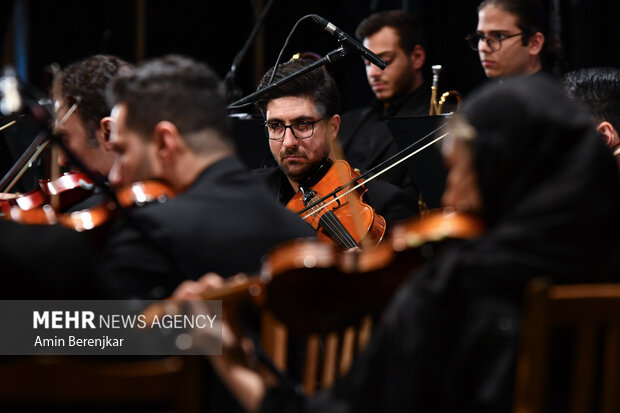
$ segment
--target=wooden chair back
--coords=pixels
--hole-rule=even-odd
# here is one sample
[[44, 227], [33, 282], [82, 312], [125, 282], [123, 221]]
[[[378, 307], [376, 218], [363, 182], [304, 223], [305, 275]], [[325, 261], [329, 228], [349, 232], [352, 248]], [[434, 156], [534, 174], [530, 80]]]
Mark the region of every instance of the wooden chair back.
[[569, 328], [575, 334], [572, 342], [574, 350], [565, 369], [569, 371], [570, 389], [567, 395], [568, 399], [569, 412], [595, 412], [594, 407], [598, 405], [600, 413], [620, 412], [620, 284], [549, 285], [545, 280], [536, 279], [529, 284], [522, 330], [520, 354], [517, 363], [517, 370], [515, 400], [515, 413], [539, 413], [544, 412], [548, 403], [546, 399], [551, 377], [549, 366], [551, 355], [551, 340], [554, 327]]
[[[370, 317], [366, 317], [358, 326], [350, 326], [342, 331], [336, 331], [325, 334], [311, 334], [305, 340], [306, 346], [301, 381], [303, 392], [307, 395], [311, 395], [320, 389], [331, 387], [337, 379], [344, 376], [350, 368], [356, 355], [364, 348], [369, 341], [372, 327], [372, 321]], [[287, 371], [287, 354], [288, 332], [286, 326], [280, 322], [270, 313], [265, 311], [262, 316], [261, 325], [261, 345], [266, 353], [272, 360], [277, 368], [283, 371]]]

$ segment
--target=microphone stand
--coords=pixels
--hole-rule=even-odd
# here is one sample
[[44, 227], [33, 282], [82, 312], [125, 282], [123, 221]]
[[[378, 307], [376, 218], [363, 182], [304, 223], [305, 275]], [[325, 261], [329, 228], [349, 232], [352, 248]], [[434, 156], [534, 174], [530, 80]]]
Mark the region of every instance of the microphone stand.
[[0, 192], [7, 192], [11, 190], [15, 184], [16, 184], [32, 162], [36, 159], [43, 149], [48, 145], [49, 141], [47, 134], [47, 132], [40, 132], [37, 136], [15, 163], [4, 176], [0, 182]]
[[330, 52], [322, 58], [307, 66], [275, 82], [270, 84], [264, 88], [256, 91], [228, 105], [227, 109], [231, 110], [240, 108], [247, 105], [255, 102], [260, 97], [274, 89], [289, 81], [326, 64], [335, 62], [346, 56], [348, 48], [343, 45], [338, 48]]
[[230, 69], [224, 78], [224, 83], [226, 86], [226, 93], [229, 102], [241, 95], [241, 91], [237, 87], [235, 83], [235, 76], [238, 65], [239, 65], [247, 52], [247, 51], [257, 36], [259, 31], [263, 24], [271, 7], [275, 0], [270, 0], [266, 5], [261, 14], [258, 18], [248, 38], [242, 48], [237, 54], [234, 59]]

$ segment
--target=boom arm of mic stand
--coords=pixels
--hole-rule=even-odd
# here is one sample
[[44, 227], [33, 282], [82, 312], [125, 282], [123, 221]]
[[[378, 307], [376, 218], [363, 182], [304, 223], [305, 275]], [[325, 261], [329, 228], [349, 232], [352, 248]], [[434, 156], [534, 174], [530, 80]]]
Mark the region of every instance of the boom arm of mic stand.
[[337, 61], [347, 55], [347, 47], [342, 46], [330, 52], [322, 58], [311, 64], [271, 84], [264, 88], [250, 94], [245, 97], [234, 102], [226, 107], [230, 110], [239, 108], [255, 102], [260, 97], [272, 90], [289, 81], [317, 68], [326, 64]]
[[276, 0], [269, 0], [261, 14], [257, 19], [253, 28], [250, 34], [242, 48], [237, 54], [234, 59], [230, 69], [224, 78], [224, 82], [226, 86], [228, 96], [233, 96], [236, 88], [235, 81], [235, 76], [238, 65], [239, 65], [247, 52], [247, 51], [256, 38], [262, 25], [268, 14], [271, 7]]

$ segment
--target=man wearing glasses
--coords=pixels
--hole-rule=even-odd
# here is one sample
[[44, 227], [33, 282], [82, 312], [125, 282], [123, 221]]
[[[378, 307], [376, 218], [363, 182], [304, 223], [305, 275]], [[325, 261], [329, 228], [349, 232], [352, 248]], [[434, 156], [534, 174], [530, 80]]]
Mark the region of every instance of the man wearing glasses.
[[483, 69], [487, 77], [494, 79], [517, 75], [532, 75], [541, 71], [558, 72], [559, 41], [551, 38], [547, 33], [546, 15], [542, 3], [537, 0], [484, 0], [478, 8], [478, 23], [476, 32], [467, 36], [466, 40], [472, 49], [478, 52]]
[[[322, 67], [301, 76], [267, 93], [256, 104], [265, 117], [265, 129], [271, 152], [279, 167], [259, 169], [253, 172], [264, 179], [270, 189], [283, 205], [288, 203], [305, 180], [319, 174], [322, 168], [327, 169], [330, 161], [339, 158], [337, 141], [341, 119], [339, 114], [340, 104], [337, 87], [334, 80]], [[410, 217], [416, 212], [415, 202], [406, 192], [388, 182], [373, 180], [367, 184], [366, 202], [389, 222]], [[308, 60], [292, 60], [278, 66], [273, 82], [301, 69], [312, 62]], [[267, 87], [273, 68], [264, 75], [258, 89]], [[352, 163], [353, 168], [358, 166]]]

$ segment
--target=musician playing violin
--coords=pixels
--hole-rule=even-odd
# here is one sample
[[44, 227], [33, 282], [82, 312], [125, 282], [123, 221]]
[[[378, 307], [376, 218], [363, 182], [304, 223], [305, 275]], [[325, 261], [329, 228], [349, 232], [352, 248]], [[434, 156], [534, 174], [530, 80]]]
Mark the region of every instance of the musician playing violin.
[[[281, 203], [287, 204], [305, 182], [317, 181], [329, 166], [329, 162], [337, 159], [337, 141], [341, 119], [339, 114], [340, 102], [336, 83], [324, 68], [319, 68], [294, 79], [267, 93], [256, 103], [265, 118], [265, 129], [271, 152], [279, 168], [265, 168], [253, 171], [257, 175], [263, 178], [272, 192], [277, 196]], [[365, 185], [368, 190], [364, 196], [365, 201], [389, 222], [410, 217], [417, 212], [416, 204], [406, 192], [386, 181], [374, 180]], [[295, 59], [278, 66], [274, 82], [309, 65], [313, 61]], [[268, 84], [272, 74], [273, 68], [264, 75], [258, 88], [262, 89]]]
[[[105, 99], [105, 90], [110, 79], [123, 69], [127, 69], [131, 66], [117, 57], [105, 55], [96, 55], [74, 63], [70, 65], [55, 78], [54, 97], [56, 110], [57, 124], [56, 132], [61, 138], [70, 151], [82, 161], [87, 168], [105, 178], [117, 156], [111, 150], [109, 139], [111, 130], [111, 123], [110, 112]], [[64, 167], [70, 167], [70, 163], [64, 151], [59, 158], [60, 165]], [[67, 117], [68, 112], [75, 103], [75, 111]]]
[[110, 142], [117, 157], [109, 172], [109, 182], [114, 189], [145, 180], [157, 180], [171, 187], [177, 196], [164, 202], [157, 202], [132, 210], [133, 224], [126, 218], [116, 222], [107, 241], [102, 260], [102, 288], [111, 296], [121, 298], [130, 296], [161, 298], [169, 294], [180, 281], [189, 278], [196, 278], [208, 271], [216, 271], [226, 276], [242, 271], [254, 272], [260, 268], [261, 257], [274, 246], [289, 239], [314, 236], [310, 227], [294, 214], [277, 203], [262, 186], [253, 181], [235, 153], [231, 137], [230, 124], [216, 74], [206, 65], [181, 56], [168, 56], [147, 62], [133, 70], [121, 73], [111, 84], [109, 92], [113, 123]]
[[[10, 282], [5, 291], [13, 291], [4, 298], [91, 298], [95, 292], [92, 275], [97, 250], [91, 243], [93, 237], [87, 233], [80, 234], [59, 225], [25, 225], [2, 220], [0, 224], [0, 249], [2, 253], [3, 273]], [[106, 177], [116, 156], [110, 149], [109, 143], [110, 125], [109, 109], [105, 99], [106, 86], [119, 70], [131, 67], [128, 63], [115, 56], [107, 55], [94, 55], [68, 65], [55, 79], [53, 94], [56, 111], [55, 132], [60, 135], [65, 145], [95, 174]], [[104, 197], [90, 190], [89, 196], [76, 204], [67, 206], [71, 210], [80, 210], [101, 203]], [[58, 161], [64, 168], [73, 169], [65, 154], [61, 153]]]

